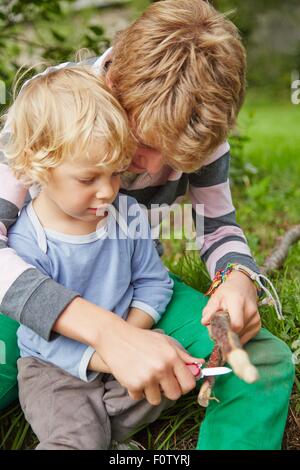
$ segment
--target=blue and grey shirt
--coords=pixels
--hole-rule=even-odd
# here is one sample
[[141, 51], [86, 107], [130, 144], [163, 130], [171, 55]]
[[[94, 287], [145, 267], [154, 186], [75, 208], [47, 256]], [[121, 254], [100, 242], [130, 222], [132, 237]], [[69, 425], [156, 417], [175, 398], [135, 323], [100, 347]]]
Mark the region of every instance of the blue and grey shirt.
[[[133, 198], [122, 195], [118, 197], [109, 213], [105, 224], [96, 231], [86, 235], [67, 235], [43, 228], [31, 203], [24, 207], [17, 221], [9, 230], [9, 245], [27, 262], [62, 285], [79, 293], [82, 297], [99, 306], [115, 313], [126, 320], [130, 307], [137, 307], [151, 316], [155, 323], [159, 320], [171, 298], [173, 283], [169, 276], [158, 255], [151, 237], [147, 216]], [[62, 368], [71, 374], [84, 380], [91, 380], [96, 374], [87, 372], [87, 366], [95, 349], [60, 335], [54, 334], [50, 343], [26, 326], [20, 326], [18, 333], [18, 342], [22, 357], [31, 356], [50, 362]], [[42, 303], [39, 308], [44, 309]]]

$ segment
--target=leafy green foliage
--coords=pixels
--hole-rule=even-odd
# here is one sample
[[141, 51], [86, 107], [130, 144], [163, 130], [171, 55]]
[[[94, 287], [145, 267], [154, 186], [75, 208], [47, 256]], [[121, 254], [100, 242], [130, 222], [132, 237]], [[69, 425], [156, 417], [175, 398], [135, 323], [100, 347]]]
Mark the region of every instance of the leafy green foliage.
[[212, 0], [213, 4], [221, 11], [225, 12], [232, 11], [230, 18], [239, 28], [248, 53], [248, 81], [251, 86], [261, 87], [267, 92], [273, 95], [283, 94], [287, 95], [290, 86], [291, 74], [292, 70], [299, 70], [300, 50], [300, 37], [299, 33], [300, 7], [298, 0], [287, 0], [283, 2], [279, 0]]
[[[75, 59], [76, 51], [82, 48], [87, 48], [91, 54], [98, 55], [107, 48], [109, 42], [101, 25], [95, 25], [92, 21], [92, 15], [81, 14], [73, 10], [72, 6], [75, 0], [49, 0], [45, 1], [33, 0], [3, 0], [0, 7], [0, 79], [6, 84], [7, 96], [7, 104], [10, 100], [11, 85], [18, 69], [22, 66], [27, 67], [42, 62], [49, 64], [55, 64]], [[37, 69], [32, 70], [33, 74]]]

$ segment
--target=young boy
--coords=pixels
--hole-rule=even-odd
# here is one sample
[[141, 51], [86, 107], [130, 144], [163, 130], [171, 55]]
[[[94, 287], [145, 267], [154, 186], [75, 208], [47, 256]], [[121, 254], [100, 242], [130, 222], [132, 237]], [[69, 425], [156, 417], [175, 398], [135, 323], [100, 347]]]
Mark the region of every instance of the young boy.
[[[79, 67], [59, 69], [38, 77], [25, 85], [8, 113], [13, 138], [7, 143], [6, 152], [11, 167], [18, 178], [29, 184], [37, 184], [40, 190], [36, 198], [24, 207], [17, 222], [9, 229], [8, 244], [27, 262], [66, 287], [80, 293], [82, 297], [97, 305], [112, 311], [125, 320], [142, 328], [149, 328], [159, 320], [171, 298], [173, 282], [161, 262], [153, 244], [146, 216], [139, 210], [135, 231], [128, 232], [134, 218], [127, 215], [131, 211], [138, 212], [139, 207], [133, 198], [118, 195], [120, 184], [120, 172], [128, 166], [134, 147], [125, 112], [101, 81], [88, 70]], [[124, 438], [139, 426], [155, 419], [163, 408], [172, 403], [165, 399], [158, 408], [151, 406], [145, 399], [138, 402], [129, 397], [126, 390], [110, 375], [98, 374], [109, 370], [92, 347], [59, 335], [48, 342], [25, 326], [19, 326], [18, 341], [21, 357], [18, 361], [19, 398], [26, 417], [40, 440], [39, 449], [108, 449], [115, 438]], [[79, 413], [72, 413], [75, 406]], [[89, 432], [81, 431], [88, 426]]]
[[[221, 403], [212, 402], [209, 406], [199, 436], [197, 449], [280, 449], [294, 374], [291, 353], [287, 346], [261, 327], [255, 284], [237, 267], [242, 265], [252, 271], [258, 271], [243, 233], [236, 221], [228, 179], [230, 155], [226, 138], [235, 121], [243, 99], [245, 86], [245, 52], [235, 26], [203, 0], [167, 0], [153, 3], [142, 16], [117, 37], [113, 49], [93, 61], [94, 72], [104, 76], [125, 109], [139, 144], [131, 165], [132, 178], [123, 183], [122, 192], [131, 195], [150, 209], [152, 204], [171, 204], [188, 191], [194, 205], [204, 203], [204, 243], [200, 252], [212, 278], [221, 270], [226, 279], [209, 299], [175, 279], [173, 299], [159, 324], [167, 334], [177, 338], [189, 352], [198, 357], [207, 357], [213, 347], [206, 330], [211, 313], [221, 308], [228, 308], [234, 330], [238, 333], [254, 364], [258, 367], [261, 381], [247, 387], [231, 373], [217, 380], [215, 392]], [[16, 217], [24, 202], [26, 191], [11, 175], [4, 164], [0, 172], [0, 205], [3, 237], [0, 246], [2, 278], [0, 311], [30, 327], [48, 340], [54, 331], [93, 346], [105, 361], [118, 381], [127, 388], [132, 398], [145, 396], [150, 403], [159, 403], [162, 395], [175, 400], [193, 388], [178, 348], [165, 337], [117, 321], [117, 317], [79, 297], [77, 293], [63, 287], [22, 261], [7, 246], [5, 241], [6, 229]], [[2, 337], [9, 343], [14, 341], [13, 332]], [[2, 399], [7, 401], [9, 389], [7, 385]], [[15, 375], [11, 374], [10, 388], [14, 385]], [[39, 311], [41, 302], [45, 304], [45, 311]]]

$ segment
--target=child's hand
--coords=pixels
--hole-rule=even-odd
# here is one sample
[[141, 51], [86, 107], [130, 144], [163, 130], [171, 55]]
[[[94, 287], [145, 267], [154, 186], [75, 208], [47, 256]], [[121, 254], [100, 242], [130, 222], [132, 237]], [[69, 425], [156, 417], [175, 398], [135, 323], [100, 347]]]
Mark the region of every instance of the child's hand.
[[196, 386], [195, 377], [186, 365], [188, 363], [201, 362], [201, 359], [192, 357], [167, 336], [149, 330], [137, 328], [115, 316], [110, 319], [111, 324], [99, 338], [98, 346], [93, 344], [120, 384], [127, 388], [129, 395], [137, 401], [145, 397], [152, 406], [160, 403], [162, 394], [171, 400], [178, 400], [180, 396], [189, 392]]
[[239, 335], [241, 343], [244, 344], [257, 334], [261, 327], [261, 322], [257, 302], [257, 292], [254, 283], [244, 274], [237, 271], [232, 271], [225, 282], [218, 287], [211, 297], [203, 311], [202, 324], [208, 327], [211, 315], [217, 311], [222, 310], [227, 310], [230, 316], [232, 329]]

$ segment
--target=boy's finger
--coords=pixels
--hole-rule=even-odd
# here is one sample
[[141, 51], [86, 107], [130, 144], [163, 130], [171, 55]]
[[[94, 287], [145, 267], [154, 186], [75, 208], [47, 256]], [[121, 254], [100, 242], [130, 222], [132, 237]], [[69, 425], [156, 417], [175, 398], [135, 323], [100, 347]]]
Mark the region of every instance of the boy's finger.
[[128, 394], [133, 400], [137, 400], [137, 401], [142, 399], [146, 397], [145, 396], [143, 392], [144, 391], [133, 391], [135, 392], [128, 390]]
[[203, 309], [201, 323], [206, 326], [209, 324], [210, 319], [211, 315], [221, 309], [221, 303], [219, 298], [212, 296], [208, 302], [205, 308]]
[[144, 390], [144, 395], [146, 399], [151, 405], [156, 406], [160, 404], [161, 400], [161, 392], [160, 388], [158, 384], [154, 384], [147, 386]]
[[[160, 381], [160, 385], [161, 389], [166, 397], [171, 400], [174, 401], [178, 400], [185, 391], [183, 387], [180, 385], [185, 384], [187, 387], [187, 383], [182, 376], [181, 374], [179, 377], [179, 381], [177, 376], [175, 370], [172, 374], [168, 374]], [[193, 387], [188, 390], [189, 392]]]
[[259, 315], [258, 317], [252, 318], [244, 327], [240, 335], [240, 341], [242, 345], [246, 344], [249, 340], [253, 338], [259, 332], [261, 328], [261, 321]]
[[194, 389], [196, 384], [195, 377], [188, 367], [187, 366], [185, 362], [178, 363], [178, 361], [175, 365], [174, 369], [174, 373], [182, 393], [183, 394], [189, 393], [190, 391]]
[[227, 308], [230, 318], [231, 327], [234, 332], [238, 333], [242, 331], [244, 327], [244, 303], [235, 298], [228, 300], [227, 304]]

